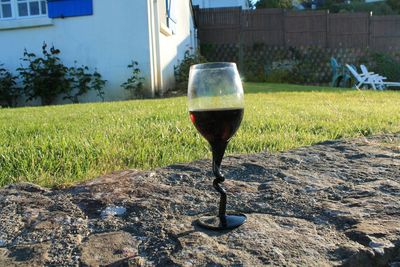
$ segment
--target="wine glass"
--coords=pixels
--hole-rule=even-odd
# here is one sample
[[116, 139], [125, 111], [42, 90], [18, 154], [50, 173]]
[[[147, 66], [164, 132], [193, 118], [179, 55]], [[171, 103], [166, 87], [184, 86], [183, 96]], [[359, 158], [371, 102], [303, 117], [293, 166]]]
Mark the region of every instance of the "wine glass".
[[225, 179], [221, 173], [220, 168], [223, 156], [228, 143], [239, 127], [243, 117], [244, 109], [244, 95], [241, 80], [235, 63], [216, 62], [218, 63], [209, 63], [192, 65], [190, 69], [188, 87], [189, 112], [191, 120], [196, 128], [200, 133], [210, 144], [212, 151], [212, 168], [215, 179], [213, 182], [213, 186], [221, 195], [220, 199], [218, 216], [203, 216], [197, 221], [200, 226], [208, 229], [219, 230], [233, 229], [241, 225], [246, 221], [247, 217], [242, 214], [226, 214], [226, 192], [220, 185]]

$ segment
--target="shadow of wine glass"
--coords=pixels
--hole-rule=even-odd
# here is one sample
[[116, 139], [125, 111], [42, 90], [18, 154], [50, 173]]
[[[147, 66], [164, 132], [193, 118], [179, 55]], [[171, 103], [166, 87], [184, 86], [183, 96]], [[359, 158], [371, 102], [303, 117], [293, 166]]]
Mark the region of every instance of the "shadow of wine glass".
[[200, 232], [205, 234], [211, 237], [215, 237], [222, 236], [235, 230], [237, 229], [218, 230], [212, 230], [204, 228], [199, 225], [198, 219], [192, 221], [193, 230], [187, 231], [181, 234], [178, 234], [183, 236], [196, 232]]

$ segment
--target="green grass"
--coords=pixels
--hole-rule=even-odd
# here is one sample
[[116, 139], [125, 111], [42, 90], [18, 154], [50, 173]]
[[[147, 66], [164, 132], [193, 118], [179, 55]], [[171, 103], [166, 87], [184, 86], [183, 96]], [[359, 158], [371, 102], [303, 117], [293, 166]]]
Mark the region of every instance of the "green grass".
[[[210, 158], [210, 153], [206, 142], [199, 135], [191, 124], [188, 115], [185, 97], [165, 99], [39, 107], [32, 108], [0, 109], [0, 185], [23, 181], [27, 181], [46, 186], [65, 186], [116, 170], [132, 168], [141, 169], [149, 169], [179, 162], [189, 162], [196, 159]], [[280, 151], [316, 143], [324, 140], [392, 132], [400, 132], [400, 91], [377, 92], [373, 91], [341, 90], [329, 88], [288, 85], [258, 84], [249, 83], [245, 85], [246, 97], [245, 117], [240, 129], [228, 148], [227, 154], [259, 152], [266, 149], [270, 151]]]

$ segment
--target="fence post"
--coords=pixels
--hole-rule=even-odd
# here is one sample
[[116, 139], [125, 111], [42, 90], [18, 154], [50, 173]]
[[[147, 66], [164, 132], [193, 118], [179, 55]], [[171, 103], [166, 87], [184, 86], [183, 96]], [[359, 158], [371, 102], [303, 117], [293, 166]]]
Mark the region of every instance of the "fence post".
[[239, 67], [239, 72], [242, 73], [243, 73], [244, 69], [244, 59], [243, 36], [243, 27], [244, 21], [243, 17], [244, 15], [242, 9], [240, 9], [239, 14]]
[[282, 20], [283, 26], [282, 24], [283, 34], [283, 41], [282, 43], [285, 48], [287, 44], [286, 43], [286, 26], [285, 28], [286, 20], [286, 9], [282, 9]]
[[368, 41], [367, 46], [368, 48], [372, 48], [372, 47], [374, 43], [372, 40], [373, 36], [372, 35], [371, 25], [372, 27], [372, 20], [371, 22], [373, 13], [372, 10], [369, 14], [368, 21]]
[[326, 10], [326, 36], [325, 43], [326, 41], [325, 48], [329, 48], [329, 19], [330, 11], [328, 10]]

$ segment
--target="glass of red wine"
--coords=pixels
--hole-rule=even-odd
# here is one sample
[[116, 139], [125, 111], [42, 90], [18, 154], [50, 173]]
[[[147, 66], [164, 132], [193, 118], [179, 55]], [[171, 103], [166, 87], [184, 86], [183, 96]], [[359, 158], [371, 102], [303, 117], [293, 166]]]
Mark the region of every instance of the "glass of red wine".
[[199, 64], [191, 66], [189, 76], [188, 89], [189, 111], [191, 120], [198, 131], [210, 144], [212, 152], [212, 169], [215, 179], [212, 186], [220, 193], [219, 211], [218, 216], [203, 216], [196, 222], [202, 227], [214, 230], [224, 230], [236, 228], [244, 223], [247, 218], [244, 214], [230, 213], [227, 214], [226, 207], [227, 196], [225, 191], [220, 185], [225, 179], [220, 170], [221, 164], [225, 150], [230, 140], [238, 129], [242, 120], [244, 111], [244, 95], [241, 80], [235, 63], [211, 63]]

